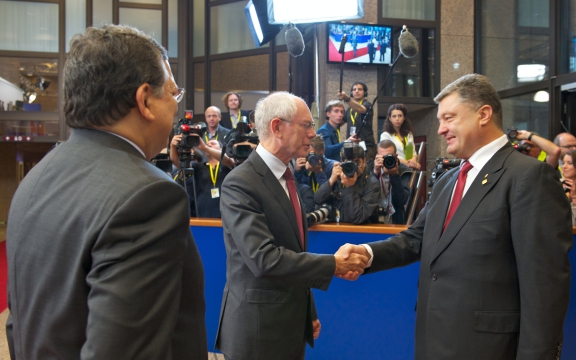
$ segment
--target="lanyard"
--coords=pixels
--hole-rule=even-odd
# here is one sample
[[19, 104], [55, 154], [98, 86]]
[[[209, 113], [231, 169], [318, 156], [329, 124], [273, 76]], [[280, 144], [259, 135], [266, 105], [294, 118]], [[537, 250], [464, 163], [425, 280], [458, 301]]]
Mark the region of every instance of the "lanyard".
[[233, 116], [234, 115], [230, 115], [231, 123], [233, 124], [233, 128], [236, 128], [238, 122], [241, 117], [241, 109], [239, 109], [238, 114], [236, 121], [234, 121]]
[[405, 137], [402, 139], [396, 134], [395, 133], [395, 137], [400, 141], [403, 146], [403, 148], [404, 150], [407, 144], [407, 137]]
[[[206, 143], [210, 140], [208, 137], [209, 132], [207, 130], [206, 133], [203, 135], [205, 135], [205, 139]], [[215, 133], [215, 137], [214, 135], [213, 139], [218, 140], [218, 135], [219, 135], [217, 131]]]
[[216, 188], [217, 176], [220, 163], [219, 161], [218, 163], [214, 169], [214, 172], [212, 166], [209, 162], [210, 174], [211, 178], [214, 188]]
[[340, 140], [340, 133], [339, 129], [335, 129], [337, 135], [338, 143], [342, 142]]
[[319, 187], [319, 184], [316, 182], [314, 174], [311, 172], [310, 171], [309, 176], [311, 180], [311, 187], [314, 193], [316, 193]]
[[[355, 120], [358, 114], [355, 110], [353, 115], [353, 111], [351, 108], [350, 114], [351, 122], [352, 120], [352, 125], [355, 126]], [[364, 101], [364, 98], [360, 103], [361, 106]]]

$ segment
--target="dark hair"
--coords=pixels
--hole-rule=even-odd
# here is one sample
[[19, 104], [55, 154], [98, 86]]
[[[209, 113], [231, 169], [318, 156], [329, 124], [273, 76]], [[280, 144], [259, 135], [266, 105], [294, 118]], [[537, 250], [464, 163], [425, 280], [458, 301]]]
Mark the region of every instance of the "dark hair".
[[367, 97], [368, 95], [368, 89], [366, 84], [362, 82], [355, 82], [351, 87], [350, 93], [350, 97], [353, 97], [353, 91], [352, 91], [355, 85], [362, 85], [364, 93], [364, 97]]
[[235, 92], [227, 92], [222, 98], [222, 100], [227, 109], [229, 109], [227, 103], [228, 103], [228, 99], [230, 95], [236, 95], [238, 99], [239, 103], [239, 108], [241, 108], [243, 100], [242, 96], [239, 93]]
[[384, 123], [384, 130], [390, 134], [397, 133], [393, 125], [390, 120], [390, 116], [394, 110], [398, 110], [402, 111], [404, 117], [404, 121], [401, 126], [400, 131], [400, 136], [405, 137], [414, 130], [410, 121], [407, 116], [407, 109], [404, 104], [393, 104], [389, 107], [387, 116]]
[[445, 87], [433, 100], [437, 103], [441, 102], [446, 97], [454, 93], [459, 94], [459, 103], [465, 104], [470, 108], [476, 111], [483, 106], [487, 105], [491, 107], [493, 112], [492, 118], [495, 124], [502, 129], [502, 124], [503, 114], [501, 102], [498, 94], [486, 76], [475, 74], [469, 74], [461, 77]]
[[64, 67], [64, 112], [67, 125], [73, 128], [89, 128], [113, 124], [127, 115], [131, 109], [137, 106], [135, 95], [138, 88], [147, 82], [156, 96], [163, 96], [166, 78], [163, 60], [168, 60], [168, 55], [165, 49], [153, 38], [132, 27], [117, 25], [106, 25], [100, 28], [89, 27], [83, 34], [76, 34], [70, 41], [70, 51]]
[[[572, 159], [573, 164], [576, 160], [576, 150], [572, 150], [568, 151], [565, 155], [566, 156], [570, 156]], [[576, 167], [576, 165], [572, 165]], [[563, 159], [560, 160], [564, 161]]]
[[317, 135], [316, 137], [311, 140], [311, 145], [314, 150], [320, 150], [318, 149], [325, 150], [325, 143], [323, 139], [320, 135]]

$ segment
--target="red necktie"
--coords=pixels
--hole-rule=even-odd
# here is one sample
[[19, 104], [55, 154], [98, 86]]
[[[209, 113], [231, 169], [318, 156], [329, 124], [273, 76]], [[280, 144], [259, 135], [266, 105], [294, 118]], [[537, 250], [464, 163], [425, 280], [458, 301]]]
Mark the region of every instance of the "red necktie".
[[449, 209], [443, 229], [443, 231], [445, 230], [460, 203], [465, 185], [468, 171], [472, 169], [473, 167], [471, 163], [467, 161], [465, 161], [462, 166], [458, 175], [457, 183], [451, 203]]
[[303, 225], [302, 214], [299, 202], [294, 179], [291, 171], [288, 167], [284, 174], [284, 178], [285, 178], [289, 193], [290, 200], [292, 204], [296, 217], [299, 229], [301, 239], [302, 243], [302, 247], [304, 250], [304, 232]]

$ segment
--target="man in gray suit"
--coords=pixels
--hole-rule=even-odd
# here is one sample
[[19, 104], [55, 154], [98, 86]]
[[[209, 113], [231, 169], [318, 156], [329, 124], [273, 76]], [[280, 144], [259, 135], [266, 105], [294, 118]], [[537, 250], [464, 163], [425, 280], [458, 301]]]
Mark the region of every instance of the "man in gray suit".
[[188, 201], [185, 190], [148, 162], [166, 146], [178, 105], [184, 91], [176, 86], [170, 69], [166, 50], [152, 38], [133, 28], [109, 25], [100, 29], [90, 28], [73, 38], [64, 71], [65, 113], [67, 123], [72, 129], [69, 140], [55, 147], [25, 177], [13, 198], [7, 229], [7, 249], [9, 268], [9, 300], [11, 317], [6, 324], [12, 359], [207, 359], [203, 265], [189, 228]]
[[314, 304], [311, 288], [327, 290], [334, 274], [362, 273], [367, 261], [366, 256], [352, 256], [345, 260], [338, 252], [334, 255], [322, 255], [307, 253], [307, 234], [306, 217], [296, 193], [294, 180], [287, 166], [291, 159], [306, 156], [312, 139], [316, 136], [312, 116], [303, 100], [289, 93], [277, 92], [259, 101], [255, 111], [260, 143], [245, 162], [229, 174], [222, 185], [221, 209], [227, 260], [227, 280], [223, 296], [216, 347], [222, 351], [227, 359], [240, 360], [303, 359], [306, 341], [312, 346], [320, 331], [320, 325]]
[[438, 103], [439, 134], [446, 139], [449, 153], [464, 160], [462, 166], [446, 173], [435, 185], [429, 201], [411, 228], [387, 240], [360, 246], [348, 246], [347, 251], [372, 252], [371, 266], [366, 273], [402, 266], [421, 260], [416, 322], [416, 360], [450, 360], [559, 359], [563, 338], [563, 324], [569, 303], [570, 271], [568, 252], [572, 246], [571, 210], [552, 167], [518, 152], [508, 142], [502, 130], [502, 108], [498, 95], [486, 77], [474, 74], [464, 76], [446, 87], [434, 100]]

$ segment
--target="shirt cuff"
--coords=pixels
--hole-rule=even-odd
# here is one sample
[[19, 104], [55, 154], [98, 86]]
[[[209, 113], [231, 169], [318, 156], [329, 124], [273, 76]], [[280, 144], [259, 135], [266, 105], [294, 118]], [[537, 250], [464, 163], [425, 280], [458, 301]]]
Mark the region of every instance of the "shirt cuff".
[[364, 246], [370, 255], [370, 259], [367, 264], [367, 268], [371, 267], [372, 263], [374, 258], [373, 251], [369, 245], [365, 244], [361, 244], [361, 246]]

